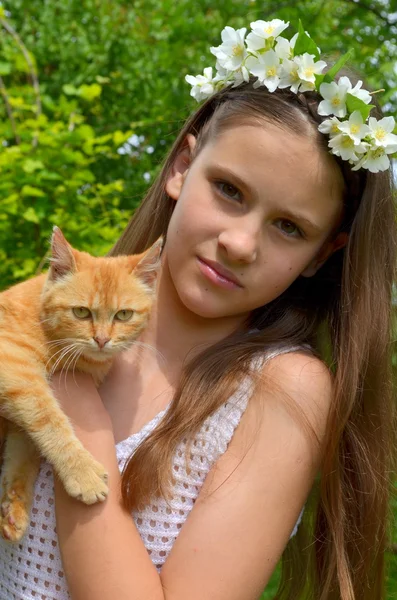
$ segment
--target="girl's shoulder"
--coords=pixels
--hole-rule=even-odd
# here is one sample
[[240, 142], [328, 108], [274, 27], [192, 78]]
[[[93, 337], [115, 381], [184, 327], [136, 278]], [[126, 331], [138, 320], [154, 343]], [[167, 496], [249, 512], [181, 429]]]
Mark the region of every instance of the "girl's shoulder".
[[268, 405], [276, 407], [280, 411], [285, 411], [305, 429], [313, 429], [317, 437], [323, 437], [329, 411], [333, 396], [333, 376], [330, 369], [309, 344], [287, 345], [271, 349], [258, 359], [256, 366], [256, 371], [259, 376], [252, 398], [258, 402], [250, 402], [246, 415], [246, 420], [250, 419], [250, 412], [262, 411], [264, 402]]

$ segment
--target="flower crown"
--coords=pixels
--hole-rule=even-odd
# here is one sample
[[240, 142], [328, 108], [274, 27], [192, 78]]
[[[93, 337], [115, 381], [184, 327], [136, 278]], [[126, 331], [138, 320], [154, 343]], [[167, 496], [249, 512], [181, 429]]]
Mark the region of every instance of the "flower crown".
[[200, 102], [227, 86], [235, 87], [244, 81], [248, 82], [251, 74], [257, 78], [252, 87], [266, 86], [270, 93], [279, 88], [289, 88], [293, 92], [317, 91], [323, 99], [318, 105], [318, 113], [323, 116], [332, 115], [318, 126], [319, 131], [330, 136], [328, 144], [330, 152], [353, 165], [352, 170], [365, 168], [374, 173], [386, 170], [390, 167], [389, 155], [397, 151], [397, 136], [392, 133], [395, 128], [394, 117], [386, 117], [379, 120], [369, 116], [372, 107], [370, 93], [361, 87], [363, 82], [359, 80], [354, 87], [348, 77], [344, 76], [335, 81], [335, 76], [351, 56], [351, 51], [342, 56], [332, 68], [322, 73], [328, 64], [320, 59], [320, 50], [299, 21], [299, 31], [289, 40], [280, 35], [290, 24], [278, 19], [268, 21], [259, 20], [251, 23], [251, 32], [246, 36], [246, 27], [236, 30], [226, 25], [221, 34], [222, 42], [220, 46], [210, 48], [211, 53], [217, 57], [215, 77], [211, 66], [204, 69], [204, 74], [195, 76], [186, 75], [185, 79], [192, 86], [191, 95]]

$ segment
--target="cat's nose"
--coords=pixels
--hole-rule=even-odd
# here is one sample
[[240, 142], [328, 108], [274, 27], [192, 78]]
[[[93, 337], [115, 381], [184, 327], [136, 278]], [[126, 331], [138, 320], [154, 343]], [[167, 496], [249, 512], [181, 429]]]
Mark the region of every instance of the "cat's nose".
[[109, 337], [101, 336], [96, 336], [92, 339], [94, 339], [100, 349], [103, 349], [106, 344], [106, 343], [110, 341], [110, 339]]

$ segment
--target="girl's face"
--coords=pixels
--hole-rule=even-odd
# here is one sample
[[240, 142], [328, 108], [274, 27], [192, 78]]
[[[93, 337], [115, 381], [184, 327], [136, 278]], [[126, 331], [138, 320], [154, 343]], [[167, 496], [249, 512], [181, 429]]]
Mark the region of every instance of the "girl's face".
[[169, 226], [164, 254], [164, 277], [168, 275], [184, 307], [198, 316], [208, 318], [236, 317], [243, 320], [253, 309], [266, 304], [278, 296], [300, 275], [312, 276], [330, 254], [346, 242], [346, 234], [341, 234], [331, 242], [327, 239], [342, 217], [342, 177], [332, 159], [316, 148], [312, 138], [289, 132], [270, 124], [235, 126], [224, 131], [206, 144], [191, 163], [190, 156], [195, 144], [195, 138], [189, 134], [186, 147], [179, 156], [166, 185], [166, 191], [176, 204]]

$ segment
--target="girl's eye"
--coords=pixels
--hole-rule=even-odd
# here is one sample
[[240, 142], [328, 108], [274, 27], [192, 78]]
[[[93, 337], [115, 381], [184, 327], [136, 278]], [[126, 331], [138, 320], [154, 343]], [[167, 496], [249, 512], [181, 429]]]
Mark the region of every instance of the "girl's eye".
[[223, 181], [218, 181], [214, 183], [223, 195], [230, 199], [241, 201], [241, 195], [239, 190], [233, 185], [227, 182]]
[[73, 313], [77, 318], [82, 319], [86, 319], [91, 317], [91, 312], [88, 308], [84, 307], [73, 307]]
[[284, 219], [280, 219], [279, 221], [282, 225], [281, 230], [286, 236], [291, 237], [304, 237], [303, 232], [292, 222]]
[[122, 321], [127, 321], [131, 319], [133, 315], [134, 311], [132, 310], [121, 310], [116, 313], [114, 318], [117, 320]]

